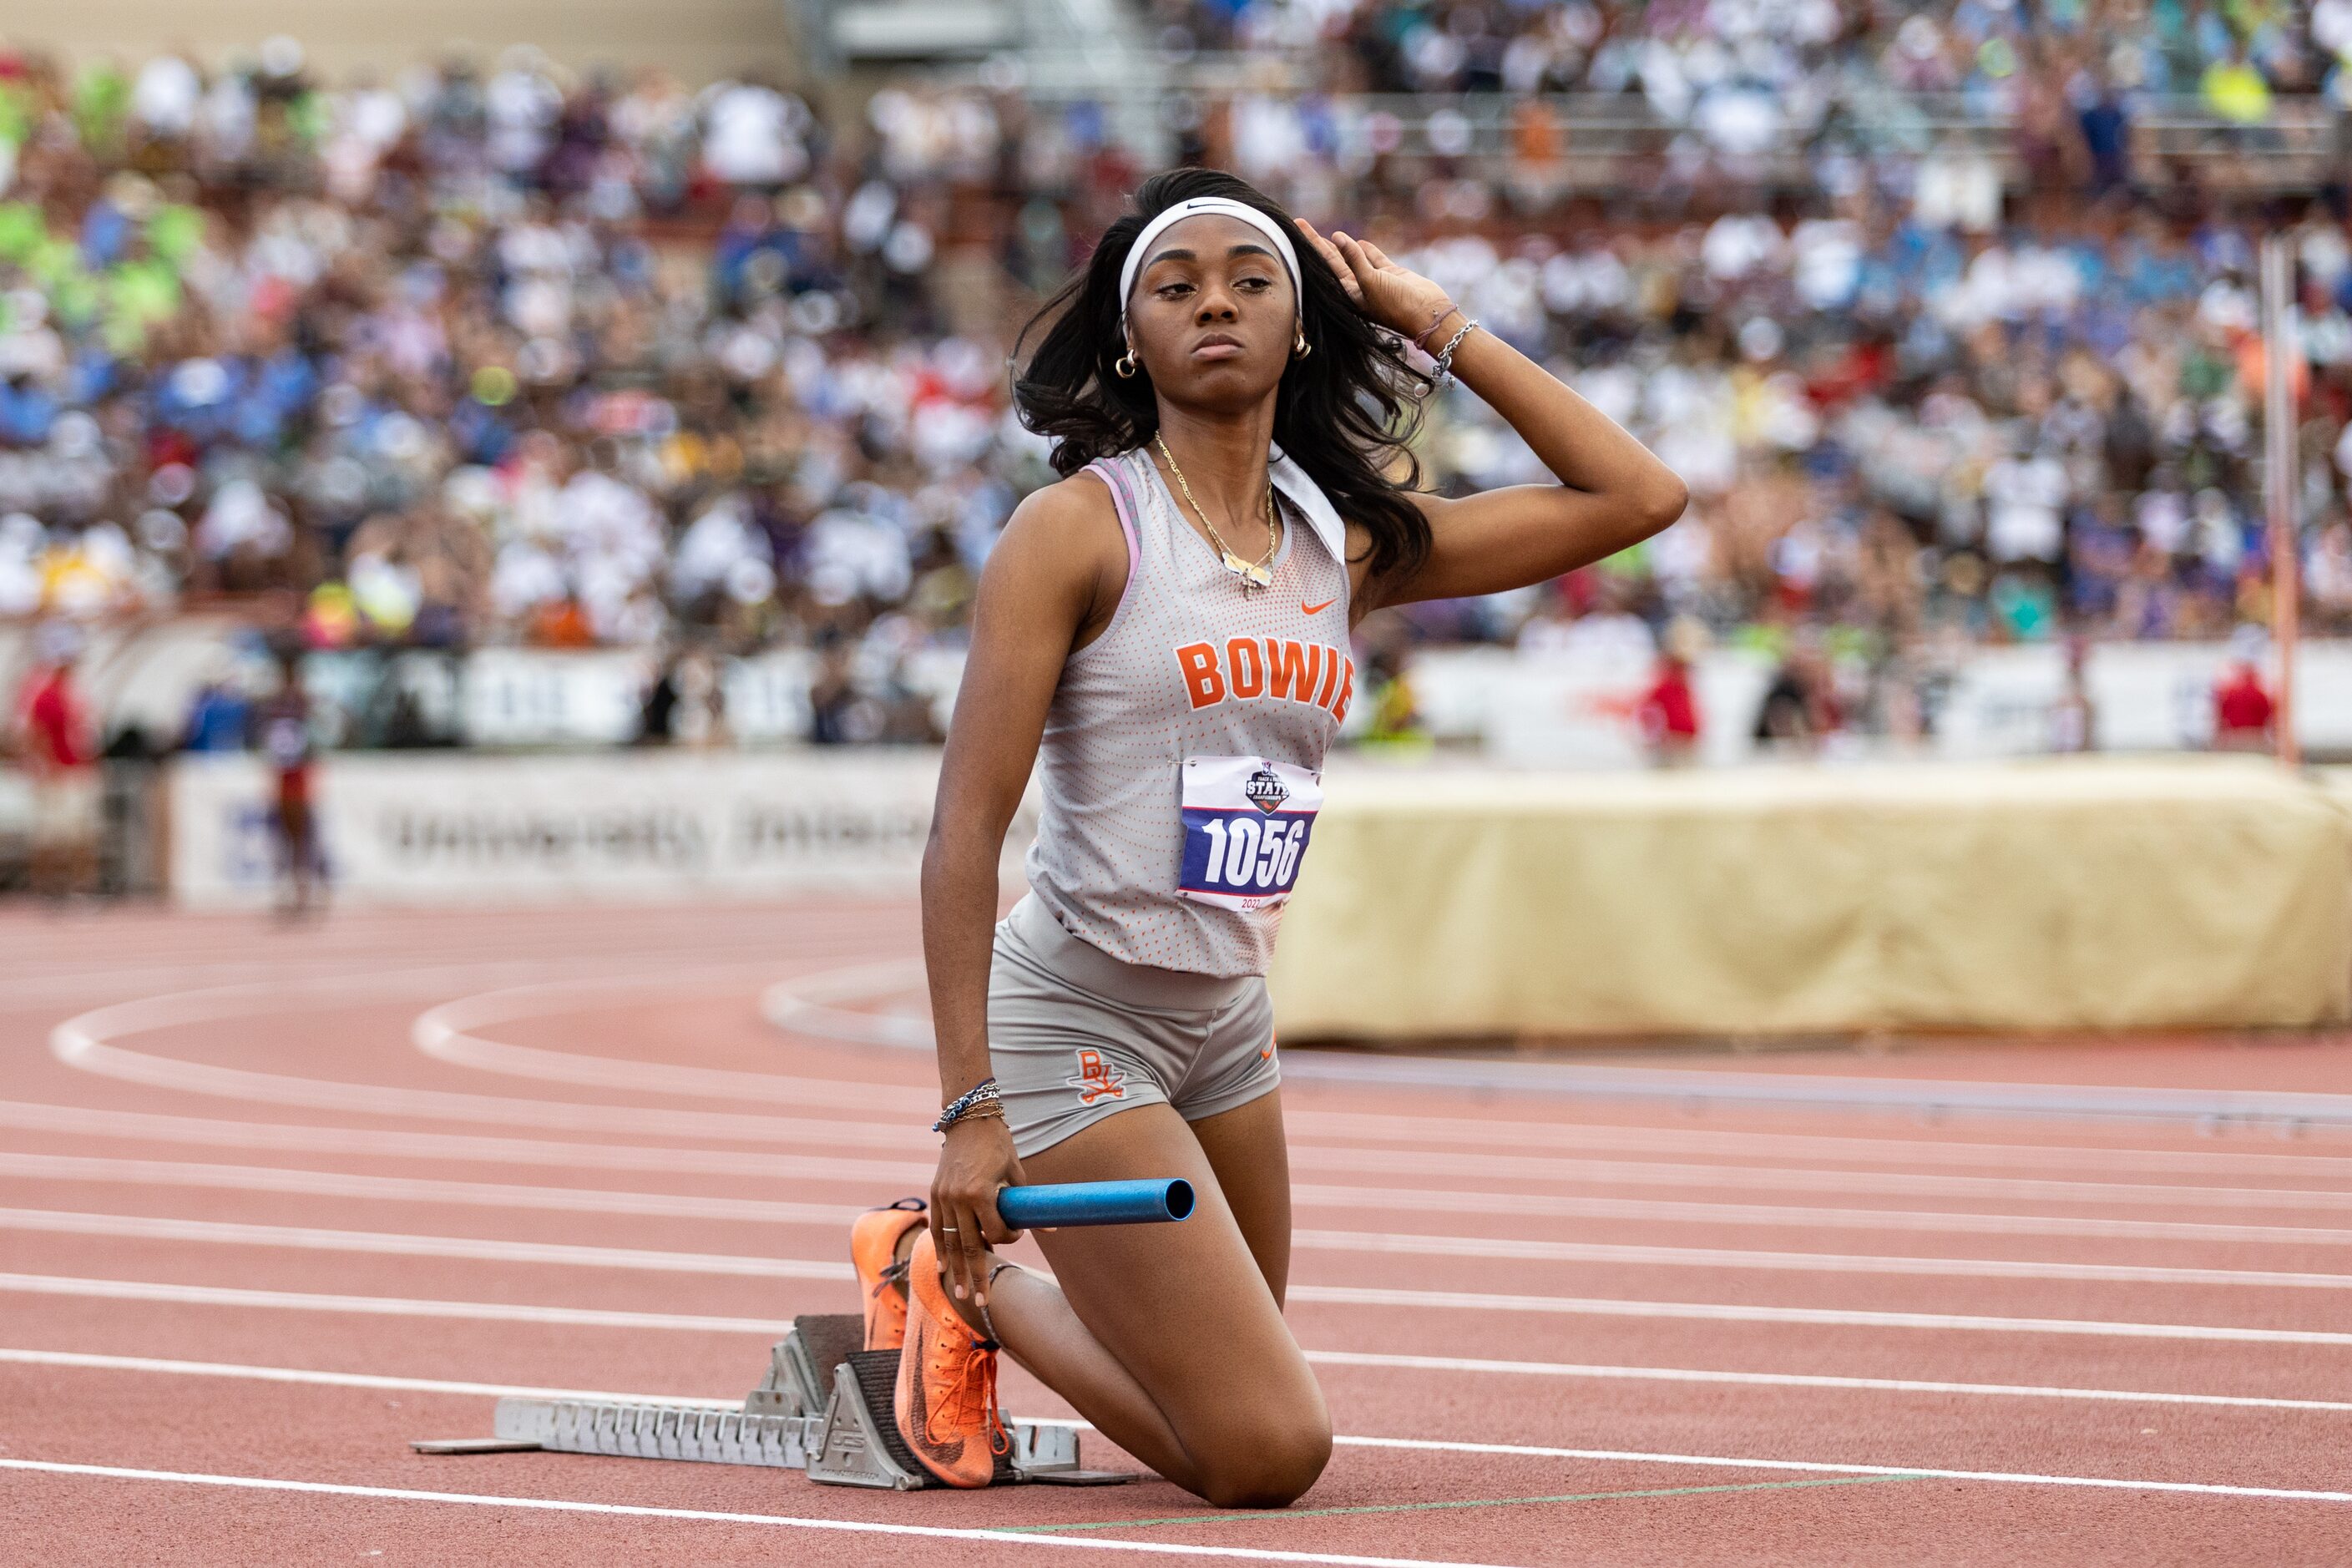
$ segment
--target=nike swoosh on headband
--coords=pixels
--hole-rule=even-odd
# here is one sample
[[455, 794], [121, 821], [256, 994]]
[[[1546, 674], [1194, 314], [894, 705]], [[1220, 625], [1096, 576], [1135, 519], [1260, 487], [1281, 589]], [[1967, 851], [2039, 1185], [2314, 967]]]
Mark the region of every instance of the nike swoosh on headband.
[[1199, 197], [1171, 205], [1148, 222], [1129, 251], [1122, 268], [1119, 289], [1121, 331], [1125, 336], [1128, 300], [1152, 242], [1169, 227], [1188, 218], [1202, 216], [1226, 216], [1239, 220], [1263, 233], [1278, 251], [1294, 285], [1294, 297], [1303, 297], [1303, 279], [1294, 244], [1276, 221], [1249, 205], [1224, 197]]

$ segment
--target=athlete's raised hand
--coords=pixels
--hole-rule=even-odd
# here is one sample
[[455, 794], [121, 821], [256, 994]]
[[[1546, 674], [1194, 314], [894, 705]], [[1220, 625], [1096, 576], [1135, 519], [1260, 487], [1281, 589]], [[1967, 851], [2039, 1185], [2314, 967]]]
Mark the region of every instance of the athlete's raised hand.
[[1433, 351], [1435, 342], [1422, 342], [1457, 309], [1441, 285], [1392, 261], [1377, 246], [1337, 230], [1327, 239], [1305, 219], [1297, 219], [1297, 227], [1339, 279], [1352, 301], [1376, 322]]

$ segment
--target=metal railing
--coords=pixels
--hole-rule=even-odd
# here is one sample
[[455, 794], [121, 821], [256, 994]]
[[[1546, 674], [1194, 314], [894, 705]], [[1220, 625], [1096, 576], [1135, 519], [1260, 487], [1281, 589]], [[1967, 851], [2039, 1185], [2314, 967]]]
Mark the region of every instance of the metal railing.
[[[1430, 177], [1538, 177], [1563, 189], [1592, 192], [1651, 190], [1707, 178], [1780, 190], [1814, 188], [1824, 153], [1856, 157], [1984, 161], [2005, 184], [2020, 184], [2029, 174], [2016, 117], [2001, 105], [1957, 94], [1906, 94], [1867, 81], [1775, 100], [1777, 119], [1738, 137], [1712, 124], [1703, 99], [1690, 113], [1670, 117], [1637, 93], [1324, 94], [1297, 87], [1277, 61], [1228, 58], [1199, 59], [1170, 73], [1153, 106], [1163, 121], [1197, 121], [1204, 108], [1226, 103], [1254, 113], [1269, 104], [1290, 106], [1310, 161], [1407, 187]], [[2312, 191], [2346, 175], [2347, 117], [2317, 95], [2280, 96], [2260, 124], [2227, 121], [2193, 95], [2139, 95], [2127, 101], [2130, 178], [2160, 184], [2184, 172], [2206, 189], [2244, 194]], [[1066, 79], [1034, 83], [1032, 99], [1057, 102], [1100, 96]], [[1236, 145], [1236, 156], [1247, 163], [1252, 149]]]

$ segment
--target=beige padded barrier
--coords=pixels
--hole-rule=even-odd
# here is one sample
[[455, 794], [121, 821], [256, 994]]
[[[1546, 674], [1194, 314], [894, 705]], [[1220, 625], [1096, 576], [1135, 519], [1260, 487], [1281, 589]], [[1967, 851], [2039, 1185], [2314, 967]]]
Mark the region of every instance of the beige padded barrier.
[[1925, 1028], [2039, 1031], [2310, 1025], [2345, 1020], [2352, 1001], [2352, 777], [2334, 791], [2256, 759], [2189, 758], [1607, 774], [1335, 769], [1271, 976], [1280, 1030], [1290, 1039], [1655, 1034], [1742, 1035]]

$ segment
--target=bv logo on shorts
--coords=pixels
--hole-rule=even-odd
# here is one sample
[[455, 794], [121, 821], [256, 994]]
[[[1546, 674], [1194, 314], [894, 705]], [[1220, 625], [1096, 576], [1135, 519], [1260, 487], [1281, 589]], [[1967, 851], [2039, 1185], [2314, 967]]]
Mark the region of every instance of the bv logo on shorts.
[[1090, 1106], [1101, 1100], [1121, 1100], [1125, 1099], [1124, 1074], [1106, 1062], [1097, 1050], [1082, 1048], [1076, 1051], [1080, 1076], [1064, 1080], [1065, 1084], [1076, 1089], [1082, 1105]]

